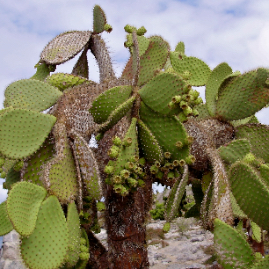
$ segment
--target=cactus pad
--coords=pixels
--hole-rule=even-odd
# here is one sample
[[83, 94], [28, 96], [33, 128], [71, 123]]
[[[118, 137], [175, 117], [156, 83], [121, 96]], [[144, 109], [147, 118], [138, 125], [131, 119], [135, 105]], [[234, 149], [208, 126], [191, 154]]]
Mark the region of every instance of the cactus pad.
[[44, 81], [45, 79], [50, 73], [51, 72], [55, 71], [55, 66], [49, 65], [48, 65], [45, 63], [39, 63], [35, 65], [35, 68], [37, 68], [37, 70], [35, 74], [35, 75], [32, 76], [31, 79], [35, 79], [37, 80]]
[[93, 11], [93, 32], [96, 34], [102, 33], [105, 29], [105, 27], [104, 27], [107, 22], [106, 20], [106, 16], [104, 12], [100, 6], [99, 5], [95, 5]]
[[173, 67], [173, 69], [181, 75], [184, 75], [185, 72], [189, 72], [190, 76], [187, 80], [187, 81], [190, 85], [197, 86], [201, 86], [205, 85], [209, 76], [211, 72], [211, 71], [207, 64], [205, 63], [201, 60], [195, 57], [189, 57], [183, 56], [178, 52], [171, 52], [170, 55], [171, 63]]
[[[245, 163], [239, 161], [232, 165], [229, 174], [230, 174], [229, 178], [231, 186], [232, 192], [237, 202], [240, 207], [248, 216], [251, 219], [264, 229], [269, 230], [269, 216], [267, 213], [269, 206], [269, 190], [263, 182], [256, 171], [249, 165]], [[259, 210], [256, 209], [259, 208]]]
[[39, 113], [34, 111], [30, 111], [21, 109], [15, 109], [6, 113], [0, 117], [0, 145], [1, 153], [6, 156], [12, 159], [21, 159], [26, 157], [32, 154], [39, 148], [46, 138], [51, 130], [56, 120], [54, 116]]
[[226, 63], [222, 63], [215, 67], [214, 69], [210, 75], [206, 83], [206, 90], [205, 94], [206, 96], [206, 102], [207, 108], [211, 116], [215, 116], [216, 106], [216, 102], [218, 94], [218, 90], [224, 78], [228, 75], [232, 73], [232, 70], [230, 66]]
[[182, 55], [186, 54], [185, 53], [185, 46], [184, 42], [179, 42], [176, 46], [175, 51], [181, 54]]
[[12, 168], [8, 171], [7, 176], [5, 182], [5, 188], [9, 190], [12, 188], [13, 184], [14, 184], [19, 181], [20, 181], [20, 172], [18, 171], [16, 171]]
[[76, 205], [73, 201], [72, 203], [68, 204], [67, 217], [67, 224], [69, 235], [69, 247], [68, 249], [66, 262], [68, 267], [70, 267], [75, 266], [78, 261], [79, 257], [80, 247], [80, 236], [81, 238], [80, 224], [79, 215], [77, 211]]
[[226, 145], [221, 146], [218, 150], [221, 157], [224, 161], [230, 164], [235, 162], [239, 160], [242, 160], [245, 156], [247, 154], [250, 152], [250, 148], [251, 148], [249, 141], [246, 139], [236, 139], [238, 140], [233, 140], [233, 141]]
[[97, 163], [94, 155], [87, 143], [80, 135], [76, 134], [75, 136], [74, 147], [74, 153], [78, 161], [80, 169], [83, 182], [86, 188], [89, 195], [93, 198], [98, 200], [102, 198], [101, 178], [99, 172], [98, 164]]
[[55, 65], [63, 63], [72, 58], [76, 55], [85, 47], [89, 40], [91, 36], [91, 31], [72, 31], [70, 32], [65, 32], [59, 35], [49, 42], [42, 52], [40, 56], [41, 60], [49, 64]]
[[224, 269], [235, 269], [233, 268], [242, 269], [249, 268], [254, 262], [254, 254], [251, 248], [247, 242], [242, 235], [230, 226], [218, 219], [215, 219], [214, 224], [214, 244], [219, 263], [223, 266]]
[[234, 120], [243, 119], [250, 116], [254, 114], [265, 106], [269, 102], [268, 85], [265, 83], [269, 75], [269, 71], [265, 69], [259, 68], [259, 69], [244, 74], [236, 77], [232, 82], [228, 84], [225, 88], [219, 95], [217, 104], [217, 108], [216, 112], [218, 116], [226, 120]]
[[6, 201], [0, 204], [0, 236], [6, 235], [14, 229], [12, 224], [8, 216], [6, 206]]
[[144, 103], [153, 110], [161, 114], [168, 114], [172, 111], [168, 106], [169, 102], [171, 101], [174, 96], [182, 95], [186, 93], [186, 84], [181, 77], [175, 74], [167, 73], [161, 73], [152, 79], [145, 85], [140, 89], [139, 93]]
[[30, 79], [24, 79], [15, 82], [11, 84], [6, 88], [5, 93], [5, 97], [4, 106], [7, 107], [12, 106], [10, 107], [16, 108], [27, 109], [36, 111], [40, 112], [45, 110], [50, 107], [56, 103], [58, 99], [62, 94], [58, 89], [43, 82], [38, 80]]
[[[141, 119], [146, 125], [155, 137], [164, 152], [171, 152], [171, 159], [178, 160], [185, 159], [189, 154], [189, 148], [186, 143], [187, 137], [187, 133], [184, 127], [180, 121], [175, 117], [169, 117], [158, 114], [153, 111], [149, 108], [141, 101], [140, 113]], [[183, 146], [181, 149], [177, 148], [176, 144], [178, 141], [182, 142]]]
[[47, 193], [44, 188], [28, 182], [19, 182], [14, 185], [9, 193], [7, 200], [7, 211], [10, 219], [13, 225], [17, 232], [24, 236], [30, 235], [33, 231], [36, 225], [37, 216], [39, 211], [40, 206], [42, 202], [45, 198]]
[[79, 76], [88, 79], [89, 77], [89, 70], [88, 64], [87, 53], [89, 48], [87, 47], [86, 47], [80, 56], [72, 70], [72, 75], [77, 76]]
[[242, 125], [237, 127], [235, 130], [235, 134], [236, 138], [244, 138], [248, 140], [250, 142], [251, 146], [251, 153], [252, 151], [255, 156], [262, 158], [266, 163], [269, 163], [269, 150], [268, 152], [269, 144], [268, 138], [269, 134], [269, 128], [267, 125], [257, 124], [245, 124], [247, 125]]
[[106, 121], [111, 113], [128, 99], [132, 91], [132, 87], [130, 86], [118, 86], [108, 90], [103, 93], [94, 101], [90, 110], [91, 113], [94, 118], [95, 122], [100, 124]]
[[49, 196], [42, 204], [39, 211], [38, 215], [35, 229], [33, 233], [28, 237], [23, 237], [21, 245], [21, 255], [23, 259], [25, 264], [30, 268], [41, 269], [48, 269], [59, 268], [63, 265], [65, 257], [67, 252], [68, 246], [68, 229], [64, 213], [59, 202], [55, 196]]
[[71, 87], [79, 85], [88, 80], [82, 77], [70, 74], [60, 73], [55, 73], [50, 76], [47, 77], [46, 82], [51, 85], [58, 88], [61, 91], [63, 91], [68, 88]]
[[163, 158], [163, 154], [162, 150], [159, 145], [158, 142], [154, 136], [150, 131], [146, 125], [140, 120], [138, 122], [138, 131], [139, 143], [141, 151], [141, 153], [149, 163], [153, 163], [156, 161], [162, 162]]

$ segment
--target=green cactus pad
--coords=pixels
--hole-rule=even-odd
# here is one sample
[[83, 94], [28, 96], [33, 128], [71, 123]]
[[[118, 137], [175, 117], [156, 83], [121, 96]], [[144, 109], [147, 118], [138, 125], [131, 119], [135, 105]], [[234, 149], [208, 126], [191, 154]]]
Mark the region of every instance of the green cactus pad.
[[109, 115], [118, 107], [122, 104], [128, 100], [132, 91], [132, 87], [130, 86], [118, 86], [110, 89], [99, 95], [97, 99], [92, 103], [92, 107], [90, 108], [90, 112], [92, 116], [93, 116], [96, 123], [103, 123], [108, 120]]
[[213, 69], [206, 83], [206, 92], [205, 90], [206, 102], [207, 108], [211, 116], [214, 116], [216, 111], [216, 102], [218, 94], [218, 90], [224, 78], [228, 77], [226, 76], [232, 73], [232, 70], [230, 66], [226, 63], [222, 63]]
[[[156, 139], [164, 152], [171, 152], [171, 159], [175, 160], [179, 160], [184, 159], [189, 155], [189, 148], [186, 143], [187, 137], [187, 133], [184, 127], [180, 121], [175, 117], [170, 117], [164, 116], [154, 112], [149, 108], [141, 101], [140, 114], [141, 120], [144, 122]], [[176, 146], [177, 141], [181, 141], [183, 146], [180, 150]]]
[[8, 216], [6, 206], [6, 201], [0, 204], [0, 236], [6, 235], [14, 229], [12, 224]]
[[80, 169], [83, 182], [87, 189], [88, 194], [92, 197], [97, 200], [101, 199], [102, 195], [101, 179], [97, 162], [94, 155], [92, 151], [85, 140], [79, 135], [77, 135], [79, 134], [75, 135], [74, 146], [74, 153], [78, 161]]
[[79, 76], [88, 79], [89, 77], [89, 68], [88, 64], [87, 53], [89, 48], [87, 47], [86, 47], [80, 56], [72, 70], [72, 75]]
[[222, 265], [224, 269], [244, 269], [249, 268], [254, 262], [254, 254], [251, 248], [247, 242], [239, 232], [230, 226], [218, 219], [214, 219], [214, 247], [218, 258], [218, 262]]
[[269, 255], [266, 255], [264, 258], [256, 263], [255, 264], [252, 268], [251, 266], [251, 269], [268, 269], [269, 267]]
[[236, 77], [233, 81], [226, 86], [224, 90], [220, 93], [218, 98], [216, 114], [221, 118], [228, 120], [234, 120], [243, 119], [250, 116], [254, 114], [265, 106], [269, 101], [269, 97], [268, 90], [269, 86], [265, 83], [269, 74], [269, 70], [259, 68], [259, 69], [244, 74]]
[[137, 97], [133, 96], [132, 97], [122, 104], [112, 112], [109, 116], [107, 121], [100, 126], [99, 132], [104, 132], [109, 129], [113, 127], [114, 125], [118, 123], [118, 121], [128, 113], [132, 107], [134, 102], [136, 98]]
[[46, 186], [47, 181], [49, 183], [48, 188], [50, 194], [56, 195], [60, 202], [64, 204], [70, 202], [75, 199], [78, 193], [77, 172], [71, 149], [68, 142], [67, 137], [62, 137], [59, 142], [62, 146], [57, 153], [57, 155], [46, 164], [42, 177], [43, 184]]
[[236, 138], [244, 138], [248, 140], [250, 142], [251, 146], [251, 152], [256, 156], [261, 158], [267, 163], [269, 163], [269, 142], [268, 138], [269, 134], [269, 128], [267, 125], [257, 124], [245, 124], [247, 125], [242, 125], [237, 127], [235, 130], [235, 134]]
[[167, 222], [171, 222], [171, 221], [175, 216], [178, 211], [179, 211], [179, 207], [182, 199], [185, 192], [185, 190], [188, 180], [188, 167], [189, 166], [185, 165], [183, 175], [181, 179], [179, 177], [177, 180], [174, 184], [170, 192], [167, 200], [165, 206], [165, 218]]
[[5, 188], [9, 190], [10, 190], [13, 185], [14, 184], [19, 181], [20, 181], [20, 174], [19, 170], [18, 172], [16, 171], [12, 168], [8, 171], [7, 176], [5, 182]]
[[40, 112], [45, 110], [54, 105], [62, 94], [58, 89], [43, 82], [38, 80], [32, 79], [24, 79], [15, 82], [11, 84], [6, 88], [5, 92], [5, 96], [4, 107], [10, 107], [23, 109], [27, 109]]
[[14, 159], [22, 159], [30, 155], [36, 151], [40, 147], [51, 130], [56, 120], [54, 116], [46, 114], [39, 113], [34, 111], [30, 111], [21, 109], [14, 109], [0, 117], [0, 145], [1, 153], [9, 158]]
[[42, 202], [46, 196], [47, 192], [44, 188], [28, 182], [19, 182], [14, 185], [9, 193], [7, 200], [7, 211], [10, 219], [13, 225], [17, 232], [24, 236], [29, 236], [33, 231], [36, 225], [37, 216]]
[[235, 72], [226, 76], [221, 83], [218, 90], [218, 95], [222, 93], [224, 91], [228, 84], [232, 83], [234, 79], [240, 75], [242, 74], [238, 71], [235, 71]]
[[250, 152], [251, 145], [247, 139], [236, 139], [238, 140], [234, 140], [228, 144], [224, 145], [219, 148], [218, 149], [220, 155], [223, 160], [228, 163], [231, 164], [237, 161], [242, 160], [245, 156], [247, 154]]
[[35, 75], [32, 76], [31, 79], [40, 80], [40, 81], [44, 81], [45, 79], [50, 73], [51, 72], [55, 71], [55, 66], [49, 65], [48, 65], [45, 63], [39, 63], [35, 65], [35, 68], [37, 68], [37, 70], [35, 74]]
[[79, 85], [88, 80], [82, 77], [64, 73], [55, 73], [48, 77], [47, 76], [46, 82], [51, 85], [58, 88], [61, 91], [63, 91], [68, 88], [71, 87]]
[[80, 247], [80, 239], [81, 235], [80, 224], [79, 215], [77, 210], [76, 205], [73, 201], [72, 203], [68, 204], [67, 215], [67, 224], [69, 235], [69, 247], [67, 253], [67, 257], [66, 262], [68, 267], [72, 267], [75, 266], [79, 259]]
[[255, 222], [251, 221], [250, 223], [252, 231], [252, 237], [256, 242], [261, 243], [262, 239], [262, 231], [261, 229]]
[[231, 191], [230, 195], [232, 208], [234, 216], [239, 218], [241, 219], [248, 218], [248, 217], [241, 209], [236, 201], [236, 200], [233, 194], [232, 193]]
[[262, 178], [264, 183], [266, 184], [267, 188], [269, 188], [269, 166], [265, 164], [262, 164], [259, 168], [261, 178]]
[[162, 162], [163, 158], [163, 154], [162, 150], [159, 145], [158, 142], [154, 136], [150, 131], [146, 125], [140, 120], [138, 122], [138, 133], [139, 143], [141, 151], [141, 153], [149, 163], [153, 163], [156, 161]]
[[3, 171], [7, 173], [8, 173], [9, 170], [14, 166], [17, 161], [17, 160], [10, 159], [6, 158], [4, 158], [4, 163], [2, 167]]
[[25, 181], [27, 181], [36, 184], [40, 186], [44, 186], [42, 181], [41, 180], [41, 175], [43, 171], [44, 166], [48, 161], [52, 159], [55, 153], [56, 153], [54, 147], [54, 142], [52, 138], [48, 137], [44, 142], [40, 148], [26, 161], [27, 163], [26, 167], [24, 168], [23, 179]]
[[180, 42], [176, 45], [175, 52], [177, 52], [181, 54], [181, 55], [185, 55], [185, 46], [184, 42], [180, 41], [182, 42]]
[[[147, 38], [143, 36], [137, 36], [138, 45], [139, 53], [139, 57], [140, 57], [145, 53], [148, 48], [149, 44], [150, 43], [149, 38]], [[127, 38], [131, 43], [132, 41], [132, 34], [129, 34]], [[132, 56], [133, 54], [133, 46], [131, 46], [130, 49]]]
[[63, 265], [66, 255], [68, 247], [69, 240], [68, 235], [68, 229], [64, 213], [58, 200], [55, 196], [49, 196], [42, 204], [39, 211], [36, 224], [36, 227], [33, 233], [28, 237], [23, 237], [21, 245], [21, 255], [25, 264], [30, 268], [41, 269], [48, 269], [59, 268]]
[[[256, 171], [249, 165], [245, 163], [239, 161], [232, 165], [229, 174], [229, 178], [232, 192], [237, 202], [240, 207], [248, 216], [251, 219], [264, 229], [269, 230], [269, 216], [267, 212], [269, 208], [269, 190], [264, 183]], [[259, 210], [256, 209], [259, 208]]]
[[103, 32], [105, 29], [105, 27], [104, 27], [107, 22], [106, 20], [106, 16], [104, 12], [100, 6], [99, 5], [95, 5], [93, 11], [93, 31], [95, 34], [99, 34]]
[[74, 57], [76, 55], [85, 47], [89, 40], [91, 36], [91, 31], [72, 31], [68, 32], [65, 32], [57, 36], [51, 41], [47, 45], [42, 52], [40, 56], [41, 60], [42, 60], [48, 64], [55, 65], [63, 63]]
[[197, 86], [201, 86], [205, 85], [211, 72], [211, 71], [207, 64], [205, 63], [201, 60], [197, 58], [193, 57], [189, 57], [183, 56], [178, 52], [170, 52], [170, 56], [171, 62], [173, 69], [181, 75], [183, 75], [185, 71], [186, 72], [190, 72], [190, 77], [187, 81], [190, 85]]
[[[145, 85], [140, 89], [139, 93], [144, 103], [153, 110], [159, 113], [167, 115], [171, 112], [171, 109], [167, 106], [174, 96], [186, 94], [186, 84], [181, 77], [175, 74], [167, 73], [161, 73], [152, 79]], [[180, 110], [179, 106], [177, 112], [178, 114]]]
[[115, 166], [114, 173], [116, 175], [118, 175], [125, 167], [126, 162], [130, 161], [131, 158], [135, 156], [139, 156], [138, 148], [137, 135], [136, 126], [137, 120], [136, 118], [132, 118], [132, 121], [130, 126], [125, 135], [124, 139], [129, 138], [133, 139], [132, 140], [132, 144], [130, 146], [126, 147], [125, 148], [122, 144], [121, 149], [119, 155], [115, 163], [114, 168]]
[[230, 121], [230, 123], [235, 127], [239, 127], [237, 126], [243, 125], [249, 123], [259, 123], [259, 122], [255, 116], [251, 116], [249, 117], [248, 117], [244, 119]]

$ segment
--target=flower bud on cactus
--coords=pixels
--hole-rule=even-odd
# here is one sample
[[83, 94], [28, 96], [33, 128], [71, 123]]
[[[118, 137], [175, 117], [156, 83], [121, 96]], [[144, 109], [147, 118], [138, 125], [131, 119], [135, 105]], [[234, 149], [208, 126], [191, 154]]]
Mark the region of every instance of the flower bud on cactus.
[[195, 117], [199, 116], [199, 111], [196, 109], [192, 109], [192, 115]]
[[127, 24], [124, 28], [124, 30], [128, 33], [133, 33], [131, 32], [136, 31], [136, 27], [132, 26], [131, 26]]
[[114, 170], [114, 166], [106, 165], [104, 169], [104, 172], [107, 174], [112, 174]]
[[180, 166], [182, 167], [186, 164], [185, 160], [181, 159], [180, 162]]
[[197, 98], [197, 99], [193, 101], [195, 105], [198, 105], [203, 103], [203, 99], [200, 97]]
[[186, 116], [183, 112], [180, 112], [178, 115], [178, 119], [182, 122], [185, 123], [183, 122], [187, 122], [188, 118]]
[[120, 138], [117, 136], [116, 135], [113, 139], [113, 144], [116, 146], [121, 146], [122, 142]]
[[182, 101], [182, 97], [180, 95], [176, 95], [178, 96], [174, 96], [172, 99], [172, 102], [176, 104], [181, 102]]
[[142, 27], [140, 27], [137, 31], [137, 35], [140, 36], [144, 35], [147, 31], [143, 25]]
[[130, 172], [127, 170], [125, 169], [120, 172], [120, 176], [124, 179], [126, 179], [130, 176]]
[[142, 175], [143, 173], [143, 169], [140, 167], [136, 167], [134, 170], [135, 173], [139, 175]]
[[189, 165], [193, 164], [196, 160], [194, 156], [193, 155], [189, 155], [186, 159], [186, 163]]
[[133, 162], [127, 162], [124, 167], [129, 170], [135, 169], [134, 168], [135, 166]]
[[159, 169], [161, 165], [159, 161], [155, 161], [154, 165], [158, 167]]
[[175, 144], [178, 149], [181, 149], [183, 147], [183, 143], [181, 141], [177, 141], [176, 144]]
[[109, 33], [113, 30], [112, 26], [108, 24], [105, 24], [104, 26], [104, 30]]
[[137, 163], [139, 160], [139, 156], [135, 155], [136, 156], [132, 156], [130, 159], [131, 162]]
[[171, 100], [168, 104], [168, 106], [171, 110], [172, 109], [176, 108], [176, 104], [172, 101]]
[[172, 164], [173, 164], [174, 167], [176, 167], [180, 166], [180, 161], [178, 160], [174, 160]]
[[123, 196], [124, 196], [128, 195], [129, 191], [124, 186], [120, 184], [116, 184], [115, 186], [114, 184], [114, 191], [119, 194]]
[[138, 183], [138, 181], [133, 178], [130, 177], [128, 178], [127, 179], [128, 184], [132, 187], [137, 187]]
[[194, 101], [195, 100], [199, 97], [199, 92], [195, 90], [191, 89], [189, 93], [192, 97]]
[[189, 94], [185, 94], [183, 95], [182, 96], [182, 100], [188, 102], [191, 100], [191, 95]]
[[166, 159], [170, 159], [171, 157], [171, 153], [170, 152], [166, 152], [165, 151], [164, 156]]
[[119, 147], [118, 147], [114, 145], [109, 149], [108, 153], [109, 157], [113, 158], [117, 158], [119, 154], [119, 149], [120, 151]]
[[183, 112], [186, 116], [190, 116], [192, 113], [192, 108], [189, 106], [187, 106], [184, 110], [183, 108]]
[[124, 139], [122, 145], [123, 143], [123, 146], [127, 147], [131, 146], [132, 142], [132, 138], [130, 137]]
[[121, 176], [117, 175], [116, 174], [113, 178], [113, 183], [116, 184], [121, 184], [122, 182], [123, 181]]
[[181, 101], [180, 104], [180, 108], [183, 109], [183, 110], [188, 108], [188, 103], [185, 101]]
[[153, 174], [157, 174], [159, 170], [157, 166], [155, 165], [154, 165], [150, 167], [150, 172]]
[[90, 255], [91, 254], [84, 252], [82, 252], [79, 254], [79, 258], [84, 261], [87, 261], [89, 259]]
[[129, 48], [133, 46], [134, 45], [133, 42], [127, 41], [125, 43], [124, 41], [124, 46], [127, 48]]

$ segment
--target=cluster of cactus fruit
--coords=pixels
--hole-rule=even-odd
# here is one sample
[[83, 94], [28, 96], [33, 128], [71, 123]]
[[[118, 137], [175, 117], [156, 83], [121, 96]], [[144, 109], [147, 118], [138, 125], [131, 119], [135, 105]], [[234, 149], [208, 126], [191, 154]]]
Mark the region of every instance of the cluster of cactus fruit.
[[[145, 220], [147, 204], [147, 193], [151, 193], [148, 183], [156, 182], [172, 187], [165, 205], [164, 215], [166, 222], [163, 230], [168, 231], [171, 222], [178, 212], [188, 183], [192, 183], [195, 203], [184, 215], [200, 217], [205, 228], [214, 230], [215, 250], [222, 268], [244, 268], [263, 269], [269, 266], [269, 255], [263, 259], [250, 248], [243, 233], [243, 220], [251, 223], [252, 239], [258, 242], [262, 241], [262, 230], [269, 230], [269, 127], [259, 124], [254, 114], [269, 103], [269, 69], [261, 68], [242, 74], [235, 72], [224, 62], [212, 70], [200, 59], [185, 55], [184, 42], [179, 42], [174, 51], [170, 51], [169, 44], [159, 36], [145, 37], [146, 29], [126, 25], [127, 38], [124, 44], [129, 50], [131, 55], [120, 78], [116, 78], [106, 46], [100, 35], [103, 31], [112, 32], [112, 27], [107, 24], [105, 14], [99, 6], [94, 6], [93, 31], [73, 31], [60, 34], [44, 48], [34, 76], [10, 84], [5, 91], [4, 109], [0, 110], [0, 165], [1, 177], [5, 179], [3, 187], [8, 189], [8, 199], [0, 205], [0, 235], [4, 235], [15, 229], [21, 236], [21, 256], [26, 266], [33, 269], [84, 268], [89, 264], [93, 268], [123, 268], [120, 259], [127, 268], [139, 268], [148, 266], [146, 246], [144, 240], [145, 229], [141, 228]], [[100, 231], [97, 219], [97, 209], [105, 211], [108, 230], [108, 252], [104, 249], [92, 233]], [[98, 62], [100, 73], [100, 84], [89, 80], [87, 54], [88, 50], [92, 52]], [[82, 52], [71, 74], [53, 73], [58, 66]], [[206, 104], [193, 87], [206, 86]], [[99, 145], [96, 151], [88, 146], [92, 134], [96, 136]], [[124, 219], [124, 213], [129, 222], [127, 226], [121, 224], [117, 217]], [[240, 221], [236, 228], [231, 227], [236, 217]], [[135, 227], [133, 233], [140, 234], [134, 238], [129, 227]], [[118, 210], [113, 202], [123, 203]], [[136, 207], [130, 215], [129, 208]], [[100, 201], [104, 197], [105, 205]]]

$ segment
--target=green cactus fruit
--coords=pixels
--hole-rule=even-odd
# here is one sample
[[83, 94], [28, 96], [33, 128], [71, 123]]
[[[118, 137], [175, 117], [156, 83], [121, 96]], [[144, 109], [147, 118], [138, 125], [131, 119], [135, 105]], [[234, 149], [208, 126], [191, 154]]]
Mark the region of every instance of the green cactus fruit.
[[128, 137], [124, 139], [122, 145], [122, 146], [127, 147], [131, 146], [132, 142], [132, 138], [130, 137]]
[[17, 162], [13, 167], [13, 169], [17, 172], [19, 172], [22, 168], [24, 164], [25, 163], [21, 160]]
[[58, 200], [55, 196], [49, 196], [42, 204], [39, 211], [38, 215], [35, 229], [32, 234], [28, 237], [23, 237], [21, 245], [21, 255], [26, 266], [30, 268], [40, 269], [51, 268], [60, 268], [64, 263], [65, 258], [67, 253], [69, 240], [67, 223], [65, 218], [64, 213]]
[[35, 67], [37, 70], [35, 74], [35, 75], [32, 76], [31, 79], [40, 80], [40, 81], [44, 81], [46, 77], [51, 73], [49, 72], [54, 72], [55, 70], [55, 66], [51, 65], [47, 65], [46, 63], [40, 63], [39, 61], [39, 63], [35, 65]]
[[250, 151], [251, 146], [250, 145], [249, 141], [246, 139], [236, 139], [238, 140], [234, 140], [228, 144], [222, 146], [218, 148], [219, 153], [221, 157], [226, 163], [231, 164], [239, 160], [242, 160]]
[[184, 42], [180, 41], [182, 42], [180, 42], [176, 45], [175, 52], [181, 53], [179, 54], [183, 56], [184, 54], [185, 56], [185, 46]]
[[131, 124], [126, 133], [124, 139], [128, 137], [132, 138], [132, 144], [128, 147], [124, 147], [122, 146], [118, 157], [115, 163], [115, 169], [114, 174], [116, 175], [120, 174], [120, 173], [125, 167], [126, 162], [130, 161], [132, 162], [131, 158], [134, 156], [138, 156], [139, 154], [138, 150], [137, 133], [136, 126], [137, 120], [136, 118], [132, 118]]
[[125, 86], [117, 86], [110, 89], [99, 95], [97, 99], [92, 103], [92, 108], [91, 106], [90, 111], [93, 117], [94, 117], [94, 121], [99, 124], [104, 122], [107, 121], [112, 112], [122, 104], [127, 101], [132, 91], [132, 87], [127, 85]]
[[263, 159], [266, 163], [269, 163], [269, 151], [267, 150], [269, 147], [269, 143], [268, 139], [269, 133], [269, 126], [260, 124], [256, 124], [252, 123], [254, 124], [249, 124], [238, 126], [235, 130], [235, 134], [236, 138], [244, 138], [248, 140], [250, 142], [251, 146], [251, 152], [256, 156]]
[[225, 78], [232, 73], [232, 70], [230, 66], [226, 63], [222, 63], [213, 69], [206, 83], [206, 89], [205, 93], [206, 99], [206, 103], [208, 111], [211, 116], [214, 116], [216, 112], [216, 103], [218, 94], [218, 90], [224, 78]]
[[41, 145], [51, 130], [56, 120], [54, 116], [46, 114], [39, 113], [34, 111], [30, 111], [22, 109], [13, 109], [0, 117], [0, 123], [1, 127], [0, 134], [0, 143], [1, 153], [9, 158], [14, 159], [22, 159], [27, 157], [34, 153]]
[[44, 188], [28, 182], [19, 182], [14, 184], [8, 196], [7, 201], [7, 211], [10, 219], [13, 225], [17, 232], [24, 236], [29, 236], [35, 230], [37, 217], [41, 204], [45, 198], [47, 194], [46, 190]]
[[8, 172], [6, 176], [5, 183], [5, 188], [9, 190], [11, 190], [12, 187], [15, 183], [20, 181], [20, 173], [19, 171], [15, 171], [12, 167]]
[[87, 191], [92, 198], [99, 200], [102, 196], [101, 179], [97, 162], [95, 158], [94, 154], [87, 143], [81, 136], [77, 134], [75, 137], [74, 146], [74, 152], [77, 159], [78, 160], [81, 173], [82, 179], [87, 188]]
[[[167, 42], [164, 41], [161, 37], [157, 36], [152, 36], [154, 37], [149, 38], [150, 43], [145, 53], [141, 56], [140, 61], [140, 67], [138, 85], [141, 86], [148, 82], [149, 80], [155, 76], [157, 72], [162, 69], [166, 62], [168, 55], [169, 46]], [[130, 59], [125, 68], [122, 75], [122, 78], [128, 78], [126, 79], [132, 78], [132, 59]]]
[[93, 11], [93, 32], [94, 34], [98, 34], [102, 33], [105, 29], [105, 25], [107, 24], [106, 16], [103, 10], [99, 5], [95, 5]]
[[9, 218], [6, 207], [6, 201], [0, 204], [0, 236], [6, 235], [14, 229], [12, 224]]
[[67, 223], [69, 238], [69, 246], [66, 257], [66, 262], [68, 267], [72, 267], [75, 266], [79, 259], [80, 247], [80, 236], [81, 238], [80, 222], [78, 213], [75, 202], [71, 202], [68, 206], [67, 213]]
[[184, 166], [184, 170], [181, 180], [179, 177], [177, 180], [174, 184], [170, 192], [167, 200], [165, 206], [165, 218], [167, 222], [170, 222], [175, 216], [179, 209], [181, 200], [182, 200], [188, 180], [188, 166], [186, 165]]
[[109, 165], [111, 166], [109, 166], [108, 164], [106, 167], [105, 165], [104, 171], [105, 173], [111, 175], [109, 174], [113, 174], [114, 170], [114, 166]]
[[[231, 166], [229, 173], [229, 178], [232, 192], [237, 202], [240, 207], [248, 216], [251, 219], [264, 229], [269, 229], [269, 217], [267, 213], [269, 206], [269, 190], [263, 181], [255, 170], [249, 165], [243, 162], [238, 161]], [[256, 209], [259, 208], [259, 210]]]
[[4, 107], [10, 107], [23, 109], [27, 109], [39, 112], [43, 111], [54, 105], [62, 94], [58, 89], [43, 82], [38, 80], [30, 79], [24, 79], [15, 82], [11, 84], [6, 88], [5, 92], [5, 96]]
[[129, 194], [129, 192], [127, 188], [120, 184], [115, 184], [113, 188], [115, 192], [116, 193], [122, 195], [120, 196], [125, 196]]
[[189, 149], [188, 145], [184, 145], [180, 150], [176, 146], [177, 141], [181, 141], [184, 142], [187, 137], [187, 133], [184, 127], [177, 117], [167, 117], [154, 112], [149, 108], [141, 101], [140, 114], [141, 120], [144, 122], [151, 132], [155, 137], [163, 151], [164, 152], [171, 152], [171, 159], [175, 159], [179, 160], [184, 159], [189, 155]]
[[[85, 230], [83, 229], [81, 229], [81, 234], [80, 245], [85, 245], [89, 250], [89, 242], [87, 234]], [[88, 262], [88, 260], [84, 260], [80, 259], [77, 264], [76, 263], [75, 269], [85, 269]]]
[[[164, 115], [170, 114], [171, 110], [168, 106], [169, 102], [171, 102], [172, 98], [179, 95], [183, 95], [185, 90], [186, 84], [178, 75], [169, 73], [161, 73], [156, 76], [152, 79], [140, 89], [139, 93], [144, 103], [148, 106], [154, 111]], [[179, 107], [173, 111], [174, 114], [178, 114], [180, 110]]]
[[60, 91], [64, 91], [65, 89], [79, 85], [87, 81], [88, 80], [82, 77], [70, 74], [62, 73], [55, 73], [46, 78], [46, 82], [51, 85], [58, 88]]
[[208, 65], [201, 60], [195, 57], [189, 57], [183, 56], [178, 52], [170, 52], [170, 58], [173, 69], [181, 75], [186, 75], [186, 71], [190, 73], [190, 77], [188, 79], [188, 84], [192, 85], [193, 86], [201, 86], [205, 85], [211, 72], [210, 67], [209, 69]]
[[232, 82], [228, 84], [225, 88], [219, 95], [217, 104], [216, 115], [223, 119], [228, 120], [234, 120], [243, 119], [250, 116], [254, 114], [265, 106], [269, 101], [269, 95], [267, 94], [269, 86], [265, 84], [265, 82], [269, 74], [269, 70], [261, 68], [244, 74], [236, 77]]
[[138, 136], [141, 153], [150, 164], [154, 163], [156, 161], [162, 162], [163, 158], [163, 154], [161, 149], [156, 139], [147, 126], [140, 120], [138, 120], [138, 125], [137, 123], [138, 129]]
[[144, 26], [141, 26], [141, 27], [137, 29], [137, 35], [140, 36], [144, 35], [147, 31]]
[[120, 150], [121, 149], [117, 146], [113, 145], [109, 150], [107, 153], [110, 158], [114, 158], [113, 159], [118, 157]]
[[236, 201], [236, 200], [233, 194], [232, 193], [231, 191], [230, 195], [231, 199], [231, 203], [234, 216], [239, 218], [241, 219], [245, 219], [249, 217], [241, 210], [241, 209]]
[[89, 69], [88, 64], [87, 53], [89, 49], [90, 48], [86, 46], [76, 63], [72, 71], [72, 75], [85, 78], [86, 79], [90, 78], [89, 77]]
[[242, 235], [230, 226], [218, 219], [214, 219], [214, 247], [218, 258], [218, 262], [222, 265], [224, 269], [233, 269], [235, 268], [240, 269], [244, 269], [249, 268], [254, 262], [254, 254], [251, 248], [247, 242]]
[[69, 31], [60, 34], [48, 43], [41, 53], [40, 57], [42, 61], [48, 64], [54, 65], [58, 65], [63, 63], [76, 56], [87, 44], [91, 36], [92, 32], [90, 31]]
[[117, 136], [115, 136], [112, 141], [114, 145], [119, 147], [120, 145], [121, 147], [122, 142], [120, 138]]
[[56, 152], [55, 153], [54, 144], [54, 140], [50, 137], [48, 137], [44, 142], [40, 148], [32, 155], [30, 157], [26, 162], [27, 164], [24, 169], [23, 174], [23, 180], [26, 181], [42, 186], [45, 186], [41, 180], [40, 176], [41, 176], [44, 165], [50, 160], [52, 159]]
[[78, 191], [77, 172], [74, 159], [67, 138], [63, 136], [59, 142], [61, 144], [61, 148], [59, 148], [56, 155], [51, 160], [47, 162], [42, 173], [41, 179], [45, 187], [49, 190], [50, 194], [56, 195], [60, 202], [65, 204], [77, 198]]

